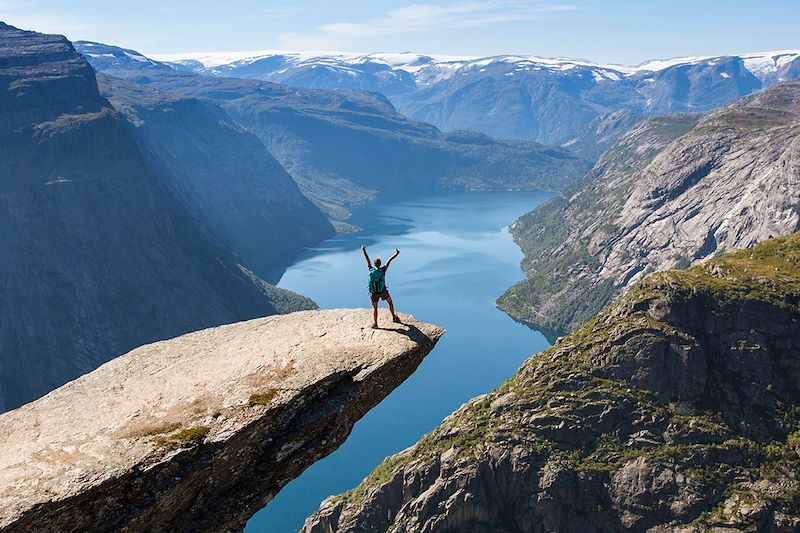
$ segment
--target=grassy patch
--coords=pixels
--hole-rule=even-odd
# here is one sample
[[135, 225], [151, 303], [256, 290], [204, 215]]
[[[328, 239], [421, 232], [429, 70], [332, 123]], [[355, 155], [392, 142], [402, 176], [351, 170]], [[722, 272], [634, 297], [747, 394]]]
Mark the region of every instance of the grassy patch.
[[167, 437], [163, 442], [163, 443], [172, 447], [177, 447], [181, 448], [188, 447], [193, 447], [201, 444], [210, 431], [208, 426], [200, 425], [181, 430]]
[[733, 252], [681, 271], [668, 271], [655, 274], [648, 279], [652, 282], [665, 282], [670, 285], [682, 285], [695, 292], [702, 291], [707, 292], [722, 300], [759, 300], [791, 310], [798, 310], [800, 306], [800, 232], [790, 236], [766, 240], [748, 249], [744, 249]]
[[253, 394], [249, 397], [248, 401], [248, 405], [252, 406], [261, 405], [267, 405], [271, 404], [279, 392], [277, 388], [268, 388], [265, 392], [258, 394]]

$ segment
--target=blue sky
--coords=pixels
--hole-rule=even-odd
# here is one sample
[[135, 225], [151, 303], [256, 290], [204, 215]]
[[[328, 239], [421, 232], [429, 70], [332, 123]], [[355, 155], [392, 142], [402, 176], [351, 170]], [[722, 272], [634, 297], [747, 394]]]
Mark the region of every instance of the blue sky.
[[508, 53], [574, 57], [633, 65], [647, 59], [691, 55], [707, 55], [800, 48], [800, 0], [671, 0], [554, 0], [548, 2], [517, 0], [395, 1], [318, 0], [314, 1], [198, 0], [0, 0], [0, 20], [19, 27], [67, 35], [71, 40], [86, 39], [133, 48], [147, 54], [224, 51], [279, 50], [327, 50], [369, 52], [413, 52], [482, 56]]

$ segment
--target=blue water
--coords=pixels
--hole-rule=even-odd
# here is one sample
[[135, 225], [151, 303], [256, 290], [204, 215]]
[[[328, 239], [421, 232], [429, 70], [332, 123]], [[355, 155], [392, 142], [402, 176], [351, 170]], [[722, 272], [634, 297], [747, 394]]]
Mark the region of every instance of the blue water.
[[410, 446], [471, 397], [488, 392], [509, 377], [528, 356], [549, 346], [544, 337], [497, 310], [493, 302], [504, 290], [524, 277], [519, 265], [523, 255], [507, 232], [507, 225], [548, 198], [548, 194], [531, 192], [448, 192], [420, 197], [394, 195], [377, 200], [355, 211], [350, 221], [365, 230], [358, 233], [332, 238], [303, 256], [285, 272], [278, 285], [310, 297], [323, 308], [368, 307], [366, 267], [359, 245], [365, 243], [371, 256], [387, 260], [396, 247], [402, 251], [388, 271], [386, 281], [398, 311], [444, 326], [448, 331], [414, 375], [357, 423], [349, 439], [333, 454], [310, 467], [304, 474], [285, 487], [275, 499], [248, 522], [246, 533], [280, 533], [297, 531], [325, 497], [354, 487], [387, 456]]

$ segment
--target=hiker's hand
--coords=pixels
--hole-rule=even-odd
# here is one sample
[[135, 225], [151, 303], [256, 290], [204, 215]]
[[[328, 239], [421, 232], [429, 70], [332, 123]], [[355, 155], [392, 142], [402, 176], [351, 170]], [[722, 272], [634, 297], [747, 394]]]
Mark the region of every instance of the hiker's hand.
[[366, 248], [365, 244], [362, 244], [361, 246], [361, 250], [364, 251], [366, 250]]

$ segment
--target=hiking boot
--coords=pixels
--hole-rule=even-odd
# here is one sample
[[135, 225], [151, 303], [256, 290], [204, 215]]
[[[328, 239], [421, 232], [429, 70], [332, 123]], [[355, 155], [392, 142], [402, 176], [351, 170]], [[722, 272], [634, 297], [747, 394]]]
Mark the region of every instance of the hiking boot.
[[378, 329], [378, 324], [373, 324], [372, 326], [371, 324], [371, 329]]
[[399, 316], [395, 315], [394, 315], [392, 320], [393, 320], [394, 323], [401, 323]]

